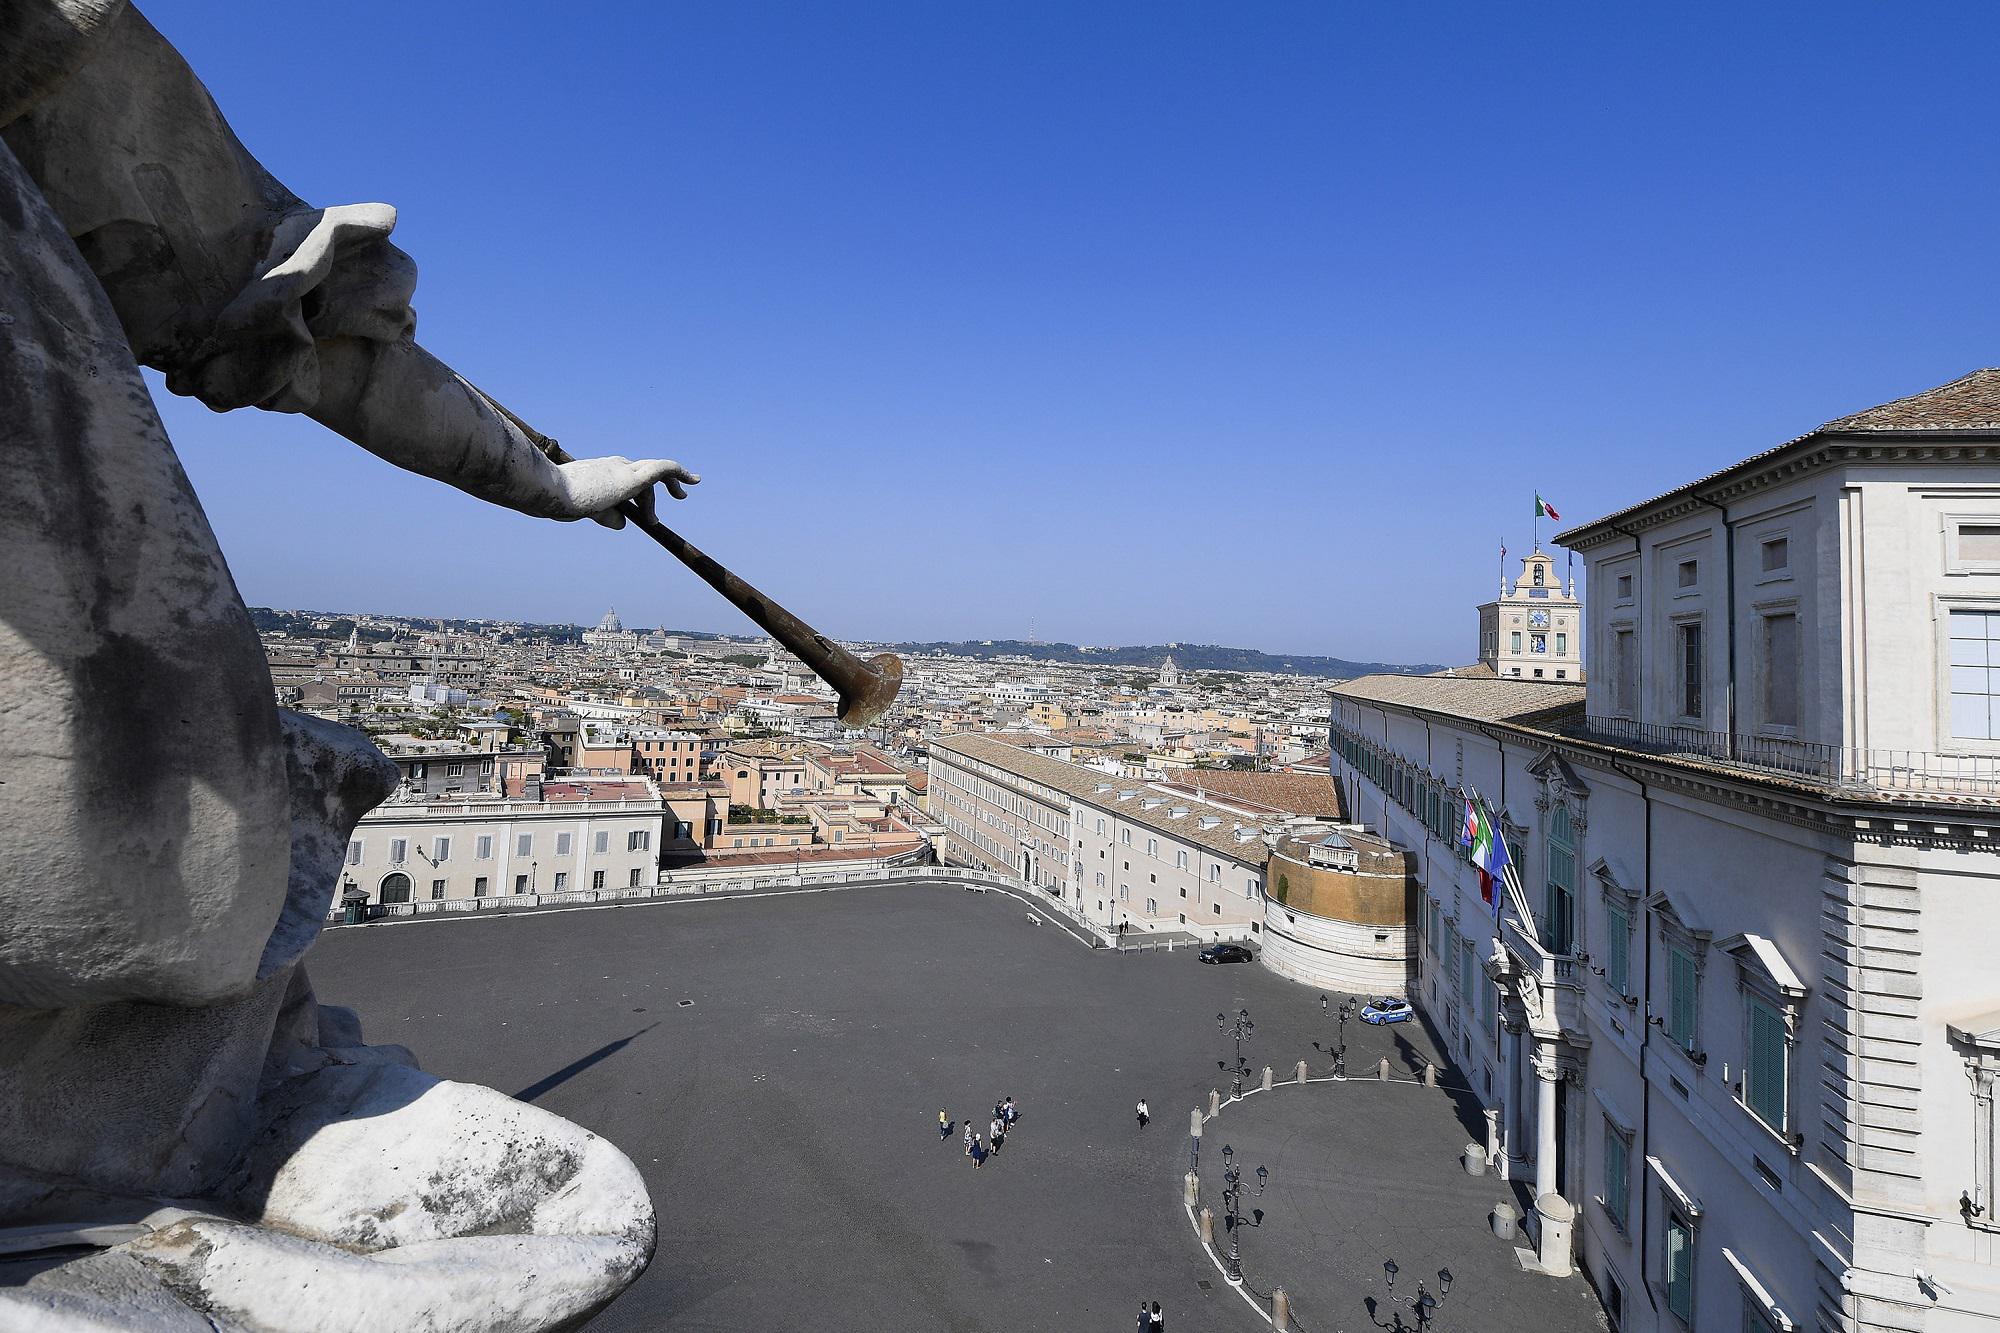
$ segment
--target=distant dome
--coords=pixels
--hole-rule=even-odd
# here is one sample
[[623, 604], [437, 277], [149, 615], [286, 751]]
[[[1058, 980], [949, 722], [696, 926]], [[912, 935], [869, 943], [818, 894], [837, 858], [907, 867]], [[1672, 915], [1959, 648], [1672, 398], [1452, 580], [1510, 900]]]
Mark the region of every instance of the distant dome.
[[609, 608], [596, 627], [599, 632], [622, 632], [624, 628], [614, 608]]

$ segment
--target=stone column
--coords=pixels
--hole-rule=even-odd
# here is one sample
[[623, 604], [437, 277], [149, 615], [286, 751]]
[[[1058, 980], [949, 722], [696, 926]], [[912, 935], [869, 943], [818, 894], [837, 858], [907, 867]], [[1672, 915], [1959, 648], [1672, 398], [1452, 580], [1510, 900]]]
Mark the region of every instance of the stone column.
[[1537, 1144], [1535, 1168], [1536, 1200], [1556, 1193], [1557, 1141], [1557, 1120], [1556, 1103], [1559, 1072], [1556, 1064], [1552, 1042], [1546, 1042], [1538, 1038], [1534, 1070], [1537, 1081]]

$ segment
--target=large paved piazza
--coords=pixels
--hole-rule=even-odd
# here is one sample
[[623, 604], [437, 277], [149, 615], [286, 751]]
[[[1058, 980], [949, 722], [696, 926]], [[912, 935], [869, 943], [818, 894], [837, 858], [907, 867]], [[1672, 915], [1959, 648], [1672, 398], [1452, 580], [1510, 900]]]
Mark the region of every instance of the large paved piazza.
[[[370, 1041], [409, 1044], [430, 1072], [513, 1092], [610, 1138], [646, 1175], [660, 1219], [653, 1266], [592, 1330], [1130, 1330], [1140, 1300], [1161, 1300], [1172, 1329], [1252, 1332], [1268, 1327], [1223, 1281], [1195, 1241], [1180, 1201], [1189, 1109], [1204, 1101], [1228, 1052], [1215, 1013], [1250, 1009], [1255, 1063], [1288, 1067], [1330, 1036], [1315, 992], [1250, 965], [1200, 966], [1191, 952], [1093, 953], [1007, 897], [923, 883], [466, 919], [424, 920], [329, 931], [308, 961], [322, 1000], [357, 1008]], [[1253, 1287], [1292, 1287], [1307, 1333], [1370, 1327], [1381, 1259], [1393, 1251], [1408, 1272], [1452, 1266], [1464, 1304], [1441, 1327], [1590, 1329], [1594, 1306], [1583, 1287], [1513, 1272], [1507, 1247], [1483, 1232], [1483, 1199], [1498, 1182], [1467, 1182], [1449, 1156], [1467, 1136], [1444, 1093], [1354, 1082], [1313, 1084], [1239, 1102], [1210, 1128], [1271, 1159], [1276, 1179], [1244, 1248]], [[937, 1135], [937, 1111], [984, 1117], [1010, 1093], [1024, 1111], [1018, 1132], [982, 1171]], [[1354, 1027], [1349, 1031], [1351, 1068], [1388, 1055], [1402, 1067], [1421, 1035]], [[1144, 1094], [1156, 1119], [1140, 1132], [1131, 1105]], [[1347, 1215], [1339, 1182], [1352, 1177], [1357, 1208]], [[1504, 1317], [1536, 1308], [1532, 1326]]]

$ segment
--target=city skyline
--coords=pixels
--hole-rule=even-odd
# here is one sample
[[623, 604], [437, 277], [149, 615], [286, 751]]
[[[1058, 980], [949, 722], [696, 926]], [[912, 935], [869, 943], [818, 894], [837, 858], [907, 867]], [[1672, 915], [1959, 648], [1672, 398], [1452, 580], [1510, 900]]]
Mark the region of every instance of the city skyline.
[[[1831, 418], [1944, 382], [1994, 360], [2000, 332], [1985, 288], [1991, 137], [1938, 129], [1990, 123], [1979, 66], [2000, 21], [1991, 11], [1816, 6], [1811, 24], [1763, 11], [1458, 10], [1432, 17], [1338, 9], [1249, 13], [1133, 6], [1010, 8], [1005, 15], [908, 7], [631, 9], [594, 25], [474, 21], [446, 6], [335, 27], [302, 47], [282, 25], [244, 30], [231, 6], [190, 5], [156, 16], [234, 111], [245, 143], [318, 199], [396, 203], [399, 240], [423, 265], [415, 300], [426, 340], [574, 452], [667, 453], [705, 477], [671, 518], [688, 536], [831, 634], [872, 640], [1036, 633], [1055, 640], [1247, 642], [1405, 662], [1465, 658], [1503, 544], [1525, 553], [1537, 490], [1574, 522], [1776, 444]], [[397, 472], [296, 417], [221, 416], [162, 394], [164, 415], [248, 600], [453, 606], [551, 620], [609, 601], [645, 622], [717, 623], [729, 614], [698, 582], [635, 537], [526, 521]], [[1862, 64], [1868, 97], [1799, 97], [1800, 81]], [[295, 90], [360, 72], [355, 98], [301, 106]], [[535, 212], [535, 263], [521, 263], [521, 207]], [[492, 98], [494, 87], [561, 89], [559, 97]], [[1913, 208], [1948, 179], [1952, 208]], [[422, 150], [402, 146], [404, 123], [430, 126]]]

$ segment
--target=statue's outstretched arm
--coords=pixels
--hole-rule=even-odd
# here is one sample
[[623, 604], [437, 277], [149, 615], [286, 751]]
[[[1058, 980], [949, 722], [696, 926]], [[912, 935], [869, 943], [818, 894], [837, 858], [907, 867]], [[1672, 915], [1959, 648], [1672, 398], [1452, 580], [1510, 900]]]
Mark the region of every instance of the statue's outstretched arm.
[[388, 240], [396, 212], [382, 203], [314, 209], [296, 197], [245, 150], [181, 55], [136, 11], [129, 9], [108, 24], [94, 56], [6, 130], [6, 137], [73, 235], [115, 305], [138, 360], [165, 372], [169, 388], [223, 411], [250, 405], [306, 414], [386, 460], [520, 512], [564, 520], [590, 516], [618, 527], [617, 505], [630, 497], [649, 508], [656, 481], [678, 499], [697, 478], [673, 460], [583, 459], [559, 466], [549, 460], [511, 418], [414, 339], [415, 265]]

